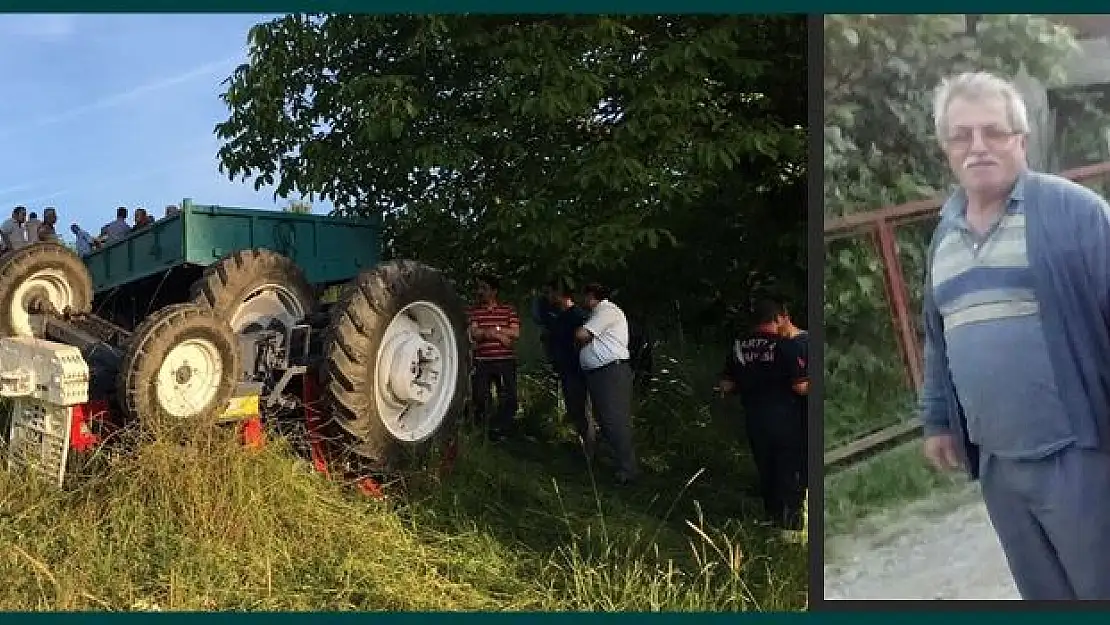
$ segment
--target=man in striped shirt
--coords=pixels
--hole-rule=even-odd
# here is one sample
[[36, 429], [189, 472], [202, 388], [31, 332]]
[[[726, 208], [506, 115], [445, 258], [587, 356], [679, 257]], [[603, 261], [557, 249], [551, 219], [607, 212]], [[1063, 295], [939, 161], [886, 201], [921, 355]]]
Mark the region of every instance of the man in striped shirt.
[[944, 82], [937, 91], [935, 109], [937, 137], [961, 186], [944, 205], [930, 250], [924, 293], [925, 369], [921, 411], [925, 435], [924, 452], [931, 464], [944, 470], [962, 466], [980, 482], [983, 499], [1022, 598], [1035, 600], [1110, 599], [1110, 392], [1110, 216], [1106, 201], [1082, 186], [1059, 177], [1027, 170], [1025, 149], [1030, 127], [1022, 97], [1013, 85], [987, 73], [966, 73]]
[[[513, 347], [520, 334], [520, 323], [516, 311], [510, 306], [498, 300], [499, 282], [495, 276], [484, 275], [477, 280], [478, 303], [468, 310], [471, 338], [474, 345], [474, 374], [472, 385], [475, 415], [480, 422], [489, 424], [489, 437], [493, 440], [500, 440], [511, 432], [518, 405], [516, 356]], [[489, 413], [493, 387], [497, 392], [497, 405], [491, 420]]]

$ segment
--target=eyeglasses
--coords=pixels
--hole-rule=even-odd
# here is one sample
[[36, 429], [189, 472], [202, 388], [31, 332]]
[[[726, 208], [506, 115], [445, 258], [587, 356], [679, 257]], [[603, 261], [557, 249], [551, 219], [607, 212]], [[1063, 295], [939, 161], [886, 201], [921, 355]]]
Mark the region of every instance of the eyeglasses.
[[985, 127], [977, 129], [967, 128], [960, 129], [949, 135], [944, 142], [949, 146], [956, 149], [967, 149], [973, 144], [975, 132], [978, 131], [983, 144], [989, 149], [998, 149], [1005, 146], [1013, 137], [1023, 134], [1010, 130], [1005, 130], [995, 127]]

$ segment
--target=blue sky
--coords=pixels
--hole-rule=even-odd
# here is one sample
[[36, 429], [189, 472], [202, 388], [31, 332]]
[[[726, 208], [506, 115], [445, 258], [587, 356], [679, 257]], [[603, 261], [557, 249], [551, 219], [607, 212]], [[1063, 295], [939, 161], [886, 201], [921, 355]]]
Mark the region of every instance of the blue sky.
[[40, 214], [43, 206], [56, 205], [65, 233], [73, 220], [92, 231], [113, 217], [115, 206], [146, 207], [160, 217], [165, 206], [189, 197], [202, 204], [271, 208], [285, 204], [284, 200], [274, 200], [271, 189], [254, 190], [252, 184], [232, 182], [218, 172], [215, 155], [219, 145], [212, 128], [228, 115], [219, 97], [222, 81], [246, 58], [247, 29], [268, 17], [262, 15], [0, 15], [0, 76], [4, 97], [0, 97], [0, 215], [21, 204]]

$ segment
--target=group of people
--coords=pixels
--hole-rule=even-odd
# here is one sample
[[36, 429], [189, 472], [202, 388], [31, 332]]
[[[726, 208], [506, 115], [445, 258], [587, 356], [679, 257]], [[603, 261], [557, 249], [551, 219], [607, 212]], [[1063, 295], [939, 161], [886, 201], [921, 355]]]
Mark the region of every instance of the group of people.
[[0, 225], [0, 253], [17, 250], [39, 241], [57, 241], [58, 237], [55, 228], [57, 221], [56, 209], [52, 207], [45, 207], [41, 221], [35, 212], [28, 213], [26, 207], [18, 206], [13, 209], [10, 217]]
[[[105, 245], [126, 237], [133, 232], [153, 225], [156, 220], [144, 207], [136, 208], [133, 219], [133, 223], [128, 223], [128, 209], [124, 207], [118, 207], [116, 213], [116, 218], [101, 227], [99, 235], [94, 237], [74, 222], [71, 226], [71, 230], [76, 238], [77, 250], [80, 255], [84, 256]], [[169, 218], [180, 214], [180, 209], [172, 204], [165, 208], [164, 218]]]
[[[57, 217], [56, 207], [44, 207], [41, 221], [36, 212], [29, 212], [25, 206], [18, 206], [13, 209], [10, 217], [0, 225], [0, 253], [17, 250], [36, 242], [61, 240], [56, 231]], [[123, 238], [136, 230], [147, 227], [155, 223], [155, 219], [142, 207], [135, 210], [133, 224], [128, 224], [128, 208], [119, 206], [116, 213], [116, 219], [103, 225], [98, 236], [93, 236], [74, 222], [70, 228], [76, 239], [76, 246], [79, 254], [86, 255], [106, 244]], [[180, 214], [180, 208], [170, 205], [165, 208], [164, 219]]]
[[[616, 483], [628, 484], [640, 475], [633, 439], [632, 412], [635, 373], [631, 362], [639, 349], [624, 310], [610, 299], [608, 288], [596, 283], [586, 284], [578, 293], [564, 280], [552, 280], [544, 288], [532, 311], [541, 333], [545, 354], [556, 376], [568, 420], [574, 428], [587, 459], [596, 455], [599, 436], [608, 442], [614, 455]], [[759, 489], [769, 521], [786, 529], [802, 529], [807, 476], [808, 334], [796, 326], [783, 305], [767, 300], [756, 305], [755, 316], [758, 322], [751, 335], [737, 339], [729, 351], [720, 387], [724, 393], [739, 393], [745, 414], [746, 430], [759, 477]], [[477, 303], [468, 310], [474, 365], [472, 385], [474, 413], [494, 441], [514, 434], [518, 407], [516, 342], [520, 339], [520, 319], [513, 307], [499, 298], [500, 282], [495, 276], [485, 275], [477, 278]]]
[[[540, 319], [550, 363], [557, 374], [568, 418], [574, 427], [588, 459], [596, 454], [598, 435], [604, 437], [612, 448], [617, 466], [615, 479], [618, 484], [632, 483], [640, 474], [633, 444], [631, 415], [633, 383], [629, 346], [629, 326], [624, 311], [610, 299], [607, 288], [597, 283], [586, 285], [577, 295], [566, 281], [556, 280], [547, 285], [543, 296], [551, 313]], [[469, 309], [470, 334], [474, 347], [473, 401], [475, 413], [479, 420], [487, 423], [490, 439], [500, 440], [514, 433], [517, 408], [517, 365], [514, 345], [520, 336], [520, 319], [513, 307], [498, 298], [500, 284], [496, 276], [484, 275], [477, 280], [477, 303]], [[592, 405], [593, 419], [586, 413], [587, 398]], [[492, 409], [494, 389], [497, 396], [496, 409]]]

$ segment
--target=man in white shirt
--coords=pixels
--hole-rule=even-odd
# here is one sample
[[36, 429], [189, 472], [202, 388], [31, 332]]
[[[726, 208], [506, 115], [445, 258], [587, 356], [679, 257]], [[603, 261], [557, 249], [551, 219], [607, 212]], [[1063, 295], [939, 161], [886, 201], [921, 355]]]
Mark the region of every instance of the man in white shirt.
[[585, 375], [587, 388], [601, 434], [607, 439], [613, 448], [618, 466], [616, 480], [622, 484], [635, 480], [639, 473], [632, 438], [631, 403], [634, 377], [629, 362], [629, 330], [625, 314], [617, 305], [608, 300], [607, 290], [599, 284], [588, 284], [584, 290], [584, 304], [590, 315], [585, 324], [576, 330], [576, 338], [580, 346], [579, 360]]
[[18, 206], [12, 211], [12, 216], [0, 225], [0, 236], [3, 240], [4, 247], [6, 251], [12, 251], [20, 249], [29, 243], [24, 225], [27, 217], [26, 207]]

